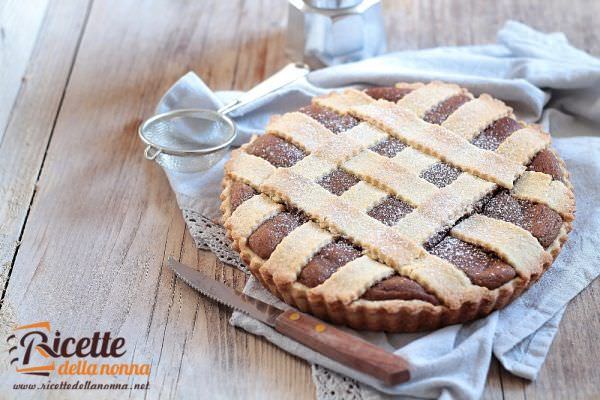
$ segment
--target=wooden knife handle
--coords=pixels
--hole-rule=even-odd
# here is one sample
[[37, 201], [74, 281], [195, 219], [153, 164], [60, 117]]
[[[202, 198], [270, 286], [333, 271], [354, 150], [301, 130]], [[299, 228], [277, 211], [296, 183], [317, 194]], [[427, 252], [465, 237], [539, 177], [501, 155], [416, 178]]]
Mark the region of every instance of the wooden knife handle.
[[347, 333], [306, 314], [288, 309], [276, 319], [275, 329], [279, 332], [344, 365], [376, 378], [389, 385], [393, 385], [410, 380], [410, 376], [407, 362], [402, 358], [388, 352], [357, 337]]

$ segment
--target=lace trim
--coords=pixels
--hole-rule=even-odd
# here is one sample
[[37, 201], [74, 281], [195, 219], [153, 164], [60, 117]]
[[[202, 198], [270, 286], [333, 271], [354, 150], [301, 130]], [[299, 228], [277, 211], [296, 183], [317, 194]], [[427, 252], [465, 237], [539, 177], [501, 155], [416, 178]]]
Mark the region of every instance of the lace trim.
[[226, 236], [226, 231], [224, 227], [214, 222], [208, 218], [190, 209], [182, 209], [185, 221], [197, 247], [203, 250], [208, 250], [215, 254], [220, 261], [235, 267], [249, 275], [249, 271], [240, 258], [239, 254], [232, 249], [230, 245], [230, 241]]
[[361, 389], [361, 385], [353, 379], [339, 374], [317, 364], [312, 364], [312, 375], [316, 388], [317, 399], [322, 400], [338, 400], [342, 399], [347, 400], [363, 400]]

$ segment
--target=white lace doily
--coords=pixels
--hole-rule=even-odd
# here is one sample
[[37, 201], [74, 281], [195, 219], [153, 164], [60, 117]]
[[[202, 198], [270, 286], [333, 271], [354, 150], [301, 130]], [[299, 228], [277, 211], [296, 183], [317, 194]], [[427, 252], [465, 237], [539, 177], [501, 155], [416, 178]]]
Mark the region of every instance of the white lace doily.
[[185, 221], [197, 247], [203, 250], [208, 250], [215, 254], [220, 261], [235, 267], [249, 275], [249, 271], [235, 251], [231, 249], [230, 242], [227, 238], [225, 228], [219, 224], [214, 222], [208, 218], [190, 209], [182, 209]]
[[[203, 250], [208, 250], [214, 253], [220, 261], [235, 267], [243, 271], [244, 273], [249, 274], [249, 271], [235, 251], [230, 248], [224, 227], [219, 224], [212, 221], [208, 218], [190, 209], [183, 209], [183, 213], [184, 219], [197, 247]], [[337, 400], [341, 399], [358, 400], [362, 400], [361, 387], [359, 383], [352, 379], [339, 374], [316, 364], [311, 364], [313, 381], [315, 383], [317, 399], [322, 400]]]

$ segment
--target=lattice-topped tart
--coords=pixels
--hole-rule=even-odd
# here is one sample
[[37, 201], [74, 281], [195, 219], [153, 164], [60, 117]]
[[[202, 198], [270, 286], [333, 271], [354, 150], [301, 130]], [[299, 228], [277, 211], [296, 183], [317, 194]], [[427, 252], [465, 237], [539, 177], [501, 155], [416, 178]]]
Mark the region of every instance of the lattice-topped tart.
[[504, 306], [540, 277], [560, 251], [574, 220], [575, 200], [565, 166], [550, 145], [550, 136], [538, 127], [516, 120], [510, 107], [486, 94], [476, 97], [458, 85], [435, 82], [371, 88], [363, 91], [351, 89], [314, 98], [311, 104], [297, 111], [272, 118], [264, 133], [234, 152], [226, 167], [222, 205], [225, 225], [235, 248], [264, 286], [289, 304], [320, 317], [358, 329], [394, 331], [419, 331], [472, 320]]

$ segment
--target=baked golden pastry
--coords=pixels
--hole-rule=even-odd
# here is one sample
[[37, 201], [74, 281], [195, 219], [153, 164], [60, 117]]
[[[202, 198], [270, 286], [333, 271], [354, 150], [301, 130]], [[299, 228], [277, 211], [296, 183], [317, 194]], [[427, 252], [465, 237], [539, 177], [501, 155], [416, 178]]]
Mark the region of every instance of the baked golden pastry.
[[224, 224], [236, 250], [252, 272], [266, 288], [292, 306], [325, 319], [357, 329], [405, 332], [433, 329], [482, 317], [512, 301], [543, 274], [559, 253], [574, 220], [575, 200], [564, 164], [550, 145], [550, 135], [535, 126], [516, 120], [510, 107], [486, 94], [476, 97], [458, 85], [436, 82], [334, 92], [314, 98], [309, 106], [271, 119], [264, 133], [234, 152], [225, 167], [222, 198]]

